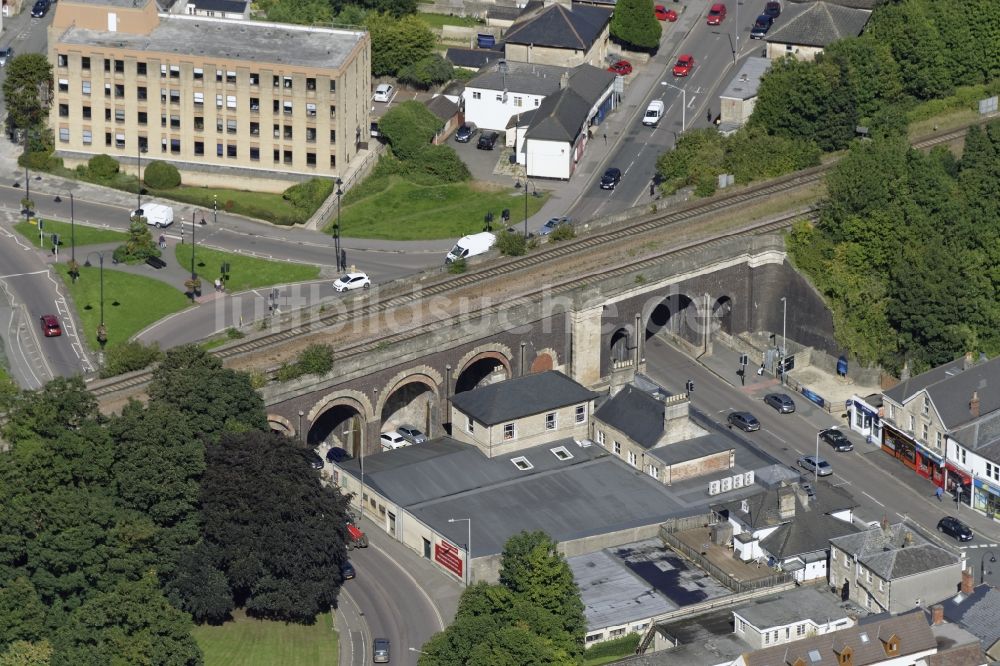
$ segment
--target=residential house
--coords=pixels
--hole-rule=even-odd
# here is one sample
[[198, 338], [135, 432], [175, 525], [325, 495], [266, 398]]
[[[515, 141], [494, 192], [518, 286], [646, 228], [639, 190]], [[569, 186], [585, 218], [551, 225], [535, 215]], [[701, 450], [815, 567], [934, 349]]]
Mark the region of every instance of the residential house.
[[880, 616], [864, 620], [856, 626], [746, 653], [733, 662], [733, 666], [849, 666], [907, 666], [926, 662], [922, 661], [937, 652], [937, 641], [922, 611], [915, 611], [893, 617]]
[[861, 532], [831, 539], [829, 578], [830, 586], [841, 591], [842, 596], [873, 612], [899, 613], [917, 606], [934, 604], [953, 595], [961, 578], [962, 563], [958, 554], [940, 546], [918, 532], [913, 526], [903, 523], [891, 525], [884, 519], [882, 524]]
[[451, 47], [446, 50], [445, 59], [452, 63], [453, 67], [474, 71], [478, 71], [485, 67], [504, 59], [504, 55], [501, 51], [486, 49], [461, 48]]
[[784, 2], [781, 17], [765, 38], [767, 43], [766, 52], [770, 60], [790, 55], [800, 60], [811, 60], [826, 47], [840, 39], [860, 36], [870, 17], [872, 9], [847, 6], [847, 3], [824, 0], [816, 0], [805, 3]]
[[792, 642], [836, 631], [854, 626], [856, 622], [829, 592], [822, 592], [812, 587], [801, 587], [776, 597], [760, 599], [733, 610], [734, 633], [754, 649], [759, 649]]
[[984, 583], [974, 587], [974, 574], [970, 568], [963, 572], [962, 584], [959, 593], [941, 603], [942, 611], [944, 618], [968, 631], [978, 639], [982, 653], [992, 662], [1000, 661], [1000, 589]]
[[176, 7], [183, 7], [185, 14], [207, 17], [215, 17], [229, 19], [245, 19], [249, 17], [250, 4], [249, 0], [187, 0], [183, 3], [177, 3]]
[[454, 395], [451, 400], [452, 436], [457, 440], [477, 446], [488, 458], [510, 454], [519, 450], [567, 438], [587, 439], [590, 429], [590, 418], [597, 395], [557, 370], [527, 375], [480, 387]]
[[[938, 652], [926, 659], [927, 666], [985, 666], [988, 662], [979, 637], [963, 627], [961, 623], [949, 621], [945, 615], [945, 608], [943, 604], [936, 604], [925, 612], [937, 642]], [[972, 624], [987, 631], [991, 631], [990, 624], [994, 629], [997, 624], [995, 619], [1000, 608], [994, 608], [994, 615], [990, 616], [986, 627], [982, 627], [979, 622], [972, 620]]]
[[450, 135], [462, 124], [464, 116], [461, 112], [459, 104], [460, 98], [446, 95], [436, 95], [425, 104], [430, 112], [441, 121], [442, 126], [432, 139], [432, 144], [439, 145], [445, 143]]
[[725, 134], [734, 132], [744, 125], [749, 119], [754, 109], [761, 79], [770, 68], [772, 61], [762, 57], [748, 57], [737, 74], [720, 94], [720, 118], [719, 131]]
[[561, 77], [567, 70], [563, 67], [543, 65], [533, 65], [499, 60], [470, 80], [462, 93], [465, 120], [481, 128], [500, 131], [504, 130], [513, 116], [538, 108], [546, 97], [559, 91], [561, 87]]
[[610, 21], [613, 9], [579, 4], [561, 0], [522, 13], [504, 35], [505, 53], [507, 61], [571, 67], [586, 63], [599, 68], [604, 68], [608, 50]]

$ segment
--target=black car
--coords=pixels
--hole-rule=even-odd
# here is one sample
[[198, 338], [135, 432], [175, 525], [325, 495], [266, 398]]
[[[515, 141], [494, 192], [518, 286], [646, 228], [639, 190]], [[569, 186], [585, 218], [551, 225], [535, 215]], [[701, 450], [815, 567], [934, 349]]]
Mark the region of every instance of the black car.
[[611, 190], [615, 189], [616, 185], [621, 181], [621, 170], [617, 168], [607, 168], [601, 179], [600, 184], [601, 189]]
[[770, 16], [766, 14], [761, 14], [756, 20], [750, 34], [751, 39], [763, 39], [773, 24], [774, 19]]
[[37, 0], [34, 5], [31, 12], [31, 17], [36, 18], [40, 18], [45, 16], [50, 8], [50, 4], [49, 0]]
[[779, 1], [775, 0], [772, 0], [766, 3], [763, 14], [768, 16], [772, 19], [775, 19], [779, 17], [781, 13], [781, 5]]
[[477, 149], [484, 150], [493, 150], [499, 136], [497, 132], [492, 131], [482, 133], [480, 136], [477, 143]]
[[971, 541], [973, 538], [973, 532], [968, 526], [957, 518], [950, 516], [946, 516], [940, 520], [937, 526], [938, 531], [946, 534], [961, 542]]
[[356, 574], [355, 570], [353, 566], [349, 561], [345, 561], [340, 568], [343, 580], [347, 580], [355, 578]]
[[455, 141], [462, 143], [468, 143], [475, 133], [476, 129], [475, 125], [471, 123], [465, 123], [458, 128], [455, 135]]
[[146, 264], [157, 270], [164, 268], [167, 264], [164, 260], [159, 257], [149, 256], [146, 260]]
[[312, 451], [307, 452], [307, 456], [309, 464], [312, 469], [318, 470], [322, 469], [324, 465], [324, 461], [319, 455]]
[[326, 455], [326, 459], [330, 462], [337, 463], [352, 459], [352, 456], [347, 451], [342, 448], [336, 447], [331, 447]]
[[795, 412], [795, 404], [791, 397], [783, 393], [772, 393], [766, 395], [764, 398], [764, 402], [780, 413], [791, 413]]
[[838, 452], [849, 452], [853, 450], [853, 444], [844, 435], [839, 429], [828, 429], [820, 433], [820, 438], [831, 446]]
[[760, 423], [750, 412], [731, 412], [727, 418], [727, 422], [732, 426], [734, 426], [746, 432], [752, 432], [760, 429]]

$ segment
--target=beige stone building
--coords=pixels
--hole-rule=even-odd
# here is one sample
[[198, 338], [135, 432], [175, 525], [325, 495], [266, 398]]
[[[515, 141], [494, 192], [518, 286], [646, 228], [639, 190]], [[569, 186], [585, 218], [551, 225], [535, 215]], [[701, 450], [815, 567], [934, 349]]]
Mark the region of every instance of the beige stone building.
[[127, 166], [155, 159], [175, 164], [189, 182], [210, 185], [252, 179], [258, 189], [283, 189], [291, 181], [313, 176], [338, 177], [367, 146], [370, 103], [370, 37], [365, 31], [337, 30], [196, 16], [158, 14], [155, 0], [63, 0], [57, 4], [47, 43], [57, 88], [50, 113], [57, 154], [71, 166], [103, 152]]
[[565, 67], [573, 67], [586, 63], [604, 70], [608, 52], [611, 9], [561, 1], [547, 0], [540, 9], [525, 11], [504, 35], [505, 56], [508, 61]]

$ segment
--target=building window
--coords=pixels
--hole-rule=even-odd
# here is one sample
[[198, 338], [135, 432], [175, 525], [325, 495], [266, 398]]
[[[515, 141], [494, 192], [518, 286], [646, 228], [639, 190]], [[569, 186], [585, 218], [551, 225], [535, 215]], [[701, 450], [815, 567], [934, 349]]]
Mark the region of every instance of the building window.
[[895, 419], [895, 407], [894, 405], [890, 403], [889, 406], [889, 418], [893, 420]]
[[764, 645], [769, 645], [770, 643], [770, 633], [768, 632], [764, 632], [763, 637], [763, 641]]
[[69, 129], [67, 128], [59, 128], [59, 135], [60, 141], [64, 142], [68, 142], [70, 138]]
[[204, 93], [199, 91], [193, 93], [194, 103], [196, 106], [203, 106], [204, 100]]
[[223, 130], [224, 122], [222, 118], [217, 118], [216, 127], [216, 131], [220, 134]]
[[545, 430], [555, 430], [557, 427], [557, 415], [554, 411], [545, 415]]
[[330, 105], [330, 116], [331, 118], [335, 118], [336, 114], [336, 105]]
[[179, 90], [175, 90], [171, 89], [170, 92], [170, 104], [180, 104], [181, 95]]
[[311, 127], [306, 129], [306, 141], [312, 143], [316, 142], [316, 129]]
[[58, 113], [60, 117], [69, 117], [69, 108], [68, 104], [59, 104], [58, 109]]
[[929, 427], [926, 423], [922, 425], [922, 439], [924, 442], [928, 441], [929, 435]]
[[309, 91], [316, 91], [316, 79], [313, 77], [306, 77], [306, 89]]
[[88, 120], [92, 119], [92, 112], [90, 106], [83, 106], [82, 109], [82, 115], [83, 119]]
[[92, 144], [92, 130], [83, 130], [83, 144], [88, 145]]
[[659, 480], [659, 468], [654, 465], [650, 464], [647, 469], [647, 473], [654, 479]]
[[939, 451], [941, 449], [943, 444], [942, 441], [942, 436], [941, 432], [936, 432], [935, 435], [935, 441], [936, 447]]
[[496, 101], [499, 102], [504, 102], [503, 95], [501, 94], [497, 94], [496, 97]]
[[226, 120], [227, 129], [227, 133], [232, 134], [237, 134], [237, 120], [233, 119]]
[[533, 469], [533, 465], [527, 458], [523, 456], [519, 456], [511, 459], [511, 461], [519, 470], [523, 471], [527, 471]]
[[629, 451], [628, 454], [628, 462], [632, 467], [636, 466], [637, 459], [635, 454], [633, 451]]
[[112, 112], [110, 108], [106, 108], [104, 109], [105, 113], [105, 121], [109, 121], [111, 120]]
[[928, 415], [930, 410], [930, 402], [929, 397], [925, 394], [923, 401], [922, 411], [924, 415]]
[[283, 162], [286, 164], [293, 164], [293, 151], [289, 150], [283, 150]]
[[251, 73], [249, 76], [250, 86], [259, 86], [259, 73]]
[[224, 153], [224, 144], [222, 143], [217, 143], [217, 157], [222, 157]]
[[515, 96], [513, 97], [514, 107], [515, 107], [519, 108], [523, 106], [523, 98], [519, 96]]
[[223, 71], [217, 68], [216, 73], [216, 79], [215, 77], [216, 82], [222, 82], [223, 78]]
[[957, 447], [958, 449], [960, 461], [963, 465], [966, 464], [966, 451], [965, 449], [961, 447]]
[[64, 93], [69, 91], [69, 83], [68, 79], [58, 79], [58, 91]]
[[482, 96], [481, 92], [473, 92], [471, 97], [475, 100], [479, 100], [483, 97]]
[[336, 130], [330, 130], [330, 143], [332, 144], [336, 143]]
[[227, 144], [227, 157], [232, 158], [237, 158], [237, 146], [234, 144]]
[[125, 122], [126, 116], [125, 109], [115, 109], [115, 121], [121, 123]]
[[280, 109], [280, 100], [274, 98], [272, 108], [273, 113], [278, 113]]
[[578, 405], [575, 409], [575, 423], [579, 424], [586, 422], [587, 413], [587, 409], [586, 405]]
[[137, 62], [136, 66], [137, 76], [145, 77], [147, 74], [147, 64], [144, 62]]
[[81, 68], [84, 70], [91, 70], [91, 61], [90, 57], [81, 57]]
[[506, 441], [515, 439], [516, 435], [516, 428], [514, 423], [508, 423], [503, 425], [503, 439]]
[[104, 93], [106, 97], [110, 97], [112, 88], [110, 83], [106, 83], [104, 86]]
[[148, 121], [148, 116], [147, 112], [143, 111], [139, 111], [137, 114], [137, 118], [138, 124], [142, 125], [146, 125]]
[[573, 456], [565, 446], [560, 446], [549, 450], [560, 460], [563, 461], [568, 460], [573, 458]]
[[283, 87], [287, 90], [291, 90], [293, 86], [292, 77], [286, 75], [283, 79]]
[[279, 88], [280, 86], [280, 78], [278, 75], [274, 75], [272, 80], [273, 82], [273, 88]]
[[228, 109], [237, 109], [237, 99], [235, 95], [228, 95], [226, 99], [226, 104]]
[[280, 125], [274, 123], [273, 128], [273, 136], [276, 140], [281, 138], [281, 133], [280, 135], [281, 130]]
[[64, 54], [57, 54], [57, 65], [60, 67], [68, 67], [68, 56]]
[[253, 145], [250, 149], [250, 161], [260, 161], [260, 148]]
[[[161, 78], [166, 78], [167, 76], [167, 65], [165, 64], [160, 65], [160, 70]], [[108, 61], [106, 59], [105, 61], [105, 71], [108, 71], [107, 65]]]
[[105, 135], [105, 145], [109, 148], [112, 144], [112, 135], [110, 132], [106, 132]]
[[293, 105], [291, 101], [284, 101], [283, 106], [284, 114], [289, 115], [293, 114]]
[[196, 80], [204, 80], [204, 72], [203, 68], [193, 68], [193, 78]]
[[878, 584], [879, 591], [882, 592], [884, 591], [884, 583], [883, 579], [879, 579]]
[[619, 442], [614, 440], [613, 445], [613, 453], [616, 455], [621, 455], [621, 446]]
[[330, 157], [330, 168], [336, 168], [336, 155], [331, 154]]
[[306, 112], [307, 116], [314, 117], [317, 115], [317, 108], [315, 103], [306, 103]]
[[140, 101], [146, 101], [148, 95], [146, 86], [137, 86], [137, 99]]
[[796, 626], [796, 636], [799, 637], [804, 636], [806, 632], [806, 627], [804, 623], [801, 623]]
[[330, 81], [329, 91], [334, 94], [336, 91], [336, 80], [332, 79]]
[[235, 84], [237, 81], [237, 73], [234, 71], [228, 71], [227, 69], [226, 76], [226, 82], [229, 84]]
[[83, 95], [87, 96], [91, 95], [91, 81], [87, 80], [81, 81]]
[[121, 149], [125, 148], [126, 144], [125, 137], [125, 133], [116, 133], [115, 138], [115, 147]]
[[169, 77], [175, 79], [180, 79], [180, 67], [172, 64], [169, 68]]
[[125, 98], [125, 88], [124, 84], [115, 84], [114, 89], [114, 96], [117, 98]]
[[915, 416], [911, 414], [909, 416], [909, 428], [908, 428], [910, 432], [914, 432], [915, 430]]
[[260, 132], [260, 124], [257, 122], [250, 122], [250, 134], [253, 136], [259, 136]]
[[537, 107], [540, 105], [540, 100], [539, 98], [535, 98], [534, 102], [534, 106]]
[[605, 433], [601, 430], [596, 431], [596, 436], [597, 442], [601, 447], [605, 447]]
[[588, 634], [585, 639], [586, 643], [591, 643], [603, 639], [604, 635], [602, 631], [598, 633]]
[[114, 59], [114, 73], [124, 73], [124, 60]]
[[293, 139], [293, 127], [288, 125], [283, 126], [283, 133], [284, 139], [289, 140]]
[[250, 98], [250, 111], [254, 113], [259, 112], [260, 107], [260, 103], [259, 98]]
[[194, 154], [197, 156], [202, 156], [205, 154], [204, 143], [203, 141], [194, 141]]
[[216, 104], [217, 108], [221, 109], [223, 106], [223, 95], [221, 94], [217, 94], [216, 97]]
[[468, 416], [466, 425], [466, 429], [469, 434], [474, 433], [474, 422], [472, 418]]
[[170, 147], [171, 153], [175, 154], [179, 154], [181, 151], [181, 143], [180, 139], [170, 139]]

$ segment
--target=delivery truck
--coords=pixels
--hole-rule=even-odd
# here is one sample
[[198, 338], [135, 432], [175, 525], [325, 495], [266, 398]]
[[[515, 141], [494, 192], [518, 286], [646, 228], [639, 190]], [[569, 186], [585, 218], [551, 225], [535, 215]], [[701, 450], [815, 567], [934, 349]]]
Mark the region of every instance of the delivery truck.
[[169, 206], [152, 203], [147, 203], [143, 207], [132, 212], [132, 217], [144, 217], [148, 225], [158, 228], [165, 228], [171, 225], [174, 220], [174, 216], [173, 209]]

